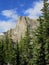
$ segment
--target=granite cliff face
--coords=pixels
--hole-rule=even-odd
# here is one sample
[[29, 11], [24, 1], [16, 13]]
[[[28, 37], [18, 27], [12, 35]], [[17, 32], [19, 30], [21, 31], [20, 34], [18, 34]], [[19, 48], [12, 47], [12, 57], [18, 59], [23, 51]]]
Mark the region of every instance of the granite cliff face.
[[[8, 34], [11, 39], [16, 42], [17, 39], [19, 41], [21, 39], [21, 35], [23, 38], [25, 35], [26, 29], [28, 24], [30, 27], [30, 33], [31, 33], [37, 28], [38, 24], [38, 22], [36, 20], [28, 18], [29, 17], [19, 17], [15, 28], [10, 30], [11, 31], [7, 31]], [[6, 34], [6, 33], [5, 32], [5, 34]]]
[[20, 40], [22, 35], [23, 38], [25, 35], [26, 29], [28, 24], [30, 27], [30, 31], [31, 33], [37, 28], [38, 24], [39, 23], [35, 20], [31, 19], [27, 17], [19, 17], [16, 25], [15, 29], [10, 29], [12, 30], [8, 31], [9, 36], [15, 41], [18, 40]]

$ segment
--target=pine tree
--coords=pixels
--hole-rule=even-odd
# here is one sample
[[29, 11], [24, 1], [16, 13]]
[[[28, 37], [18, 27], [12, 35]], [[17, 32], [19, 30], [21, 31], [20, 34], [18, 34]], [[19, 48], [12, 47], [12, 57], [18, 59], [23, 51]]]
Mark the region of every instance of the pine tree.
[[5, 58], [7, 59], [5, 59], [7, 63], [7, 65], [10, 61], [9, 52], [10, 54], [9, 49], [9, 43], [8, 32], [5, 36], [5, 41], [4, 39], [5, 47], [6, 51], [5, 49], [6, 56]]
[[5, 53], [4, 42], [3, 40], [0, 40], [0, 65], [2, 65], [6, 64], [5, 57]]
[[49, 5], [48, 0], [43, 0], [44, 4], [44, 6], [42, 10], [43, 12], [44, 24], [45, 29], [44, 27], [45, 31], [44, 34], [45, 36], [45, 42], [46, 40], [45, 45], [45, 53], [46, 65], [48, 65], [49, 63]]
[[12, 50], [14, 51], [14, 52], [11, 63], [13, 64], [11, 65], [21, 65], [20, 62], [21, 61], [20, 56], [20, 49], [18, 41], [15, 43], [14, 41], [15, 45]]
[[5, 45], [5, 51], [6, 57], [5, 55], [5, 60], [7, 64], [13, 64], [11, 63], [15, 60], [11, 60], [16, 56], [14, 56], [15, 52], [13, 49], [13, 44], [14, 44], [12, 40], [8, 35], [8, 32], [5, 37], [4, 43], [5, 43], [4, 47]]
[[[42, 16], [39, 17], [39, 26], [36, 33], [38, 33], [36, 35], [36, 39], [37, 43], [36, 41], [35, 46], [37, 44], [36, 48], [34, 49], [36, 50], [35, 57], [35, 65], [48, 65], [49, 61], [48, 57], [49, 57], [48, 49], [47, 51], [46, 48], [49, 49], [48, 47], [49, 45], [48, 39], [49, 37], [48, 38], [49, 34], [49, 30], [48, 32], [49, 28], [49, 9], [47, 1], [49, 0], [43, 0], [43, 6], [42, 13], [43, 11]], [[39, 49], [38, 47], [39, 45]], [[47, 44], [47, 42], [48, 42], [48, 43]], [[46, 58], [46, 56], [47, 56], [47, 57]]]
[[20, 65], [20, 56], [19, 49], [18, 40], [17, 42], [17, 49], [16, 53], [17, 57], [16, 55], [16, 60], [17, 64], [15, 65]]
[[43, 29], [44, 31], [43, 26], [44, 26], [43, 23], [43, 19], [42, 21], [41, 17], [39, 17], [39, 23], [40, 21], [39, 25], [40, 24], [38, 31], [37, 39], [38, 37], [37, 41], [38, 40], [37, 44], [38, 42], [39, 48], [37, 48], [38, 53], [39, 53], [37, 61], [37, 65], [46, 65], [45, 56], [45, 50], [44, 46], [45, 46], [44, 34]]
[[30, 32], [29, 28], [31, 27], [27, 24], [27, 26], [25, 36], [22, 40], [24, 41], [22, 41], [24, 45], [23, 46], [23, 52], [21, 53], [25, 54], [23, 56], [24, 61], [23, 59], [23, 65], [32, 65], [33, 64], [32, 60], [33, 56], [33, 48], [31, 40]]

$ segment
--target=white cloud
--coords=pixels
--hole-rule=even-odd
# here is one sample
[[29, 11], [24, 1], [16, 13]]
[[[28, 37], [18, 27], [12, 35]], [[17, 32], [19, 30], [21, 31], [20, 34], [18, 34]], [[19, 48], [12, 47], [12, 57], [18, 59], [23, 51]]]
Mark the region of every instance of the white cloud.
[[[34, 9], [33, 7], [26, 10], [24, 14], [28, 14], [28, 17], [33, 18], [37, 18], [41, 13], [41, 11], [39, 10], [41, 10], [43, 6], [43, 2], [42, 1], [34, 3]], [[32, 4], [32, 6], [33, 6], [33, 5]]]
[[11, 21], [13, 20], [9, 20], [7, 21], [0, 21], [0, 30], [2, 30], [2, 32], [7, 32], [5, 31], [12, 29], [10, 28], [14, 28], [16, 24], [15, 25], [16, 22]]
[[9, 18], [11, 18], [16, 19], [18, 16], [16, 11], [14, 10], [4, 10], [0, 13], [3, 15]]
[[2, 33], [0, 33], [0, 35], [5, 35]]
[[10, 29], [15, 27], [18, 16], [17, 12], [14, 10], [4, 10], [0, 13], [3, 15], [8, 18], [10, 19], [4, 20], [0, 20], [0, 32], [2, 35], [2, 32], [6, 32], [7, 30], [11, 30]]

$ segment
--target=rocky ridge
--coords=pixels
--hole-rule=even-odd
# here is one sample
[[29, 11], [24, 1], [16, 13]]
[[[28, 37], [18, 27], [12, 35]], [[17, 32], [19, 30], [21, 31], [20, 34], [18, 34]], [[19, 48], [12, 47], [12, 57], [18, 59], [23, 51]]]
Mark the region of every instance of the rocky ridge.
[[25, 16], [21, 17], [21, 15], [18, 19], [17, 23], [15, 28], [10, 30], [3, 34], [9, 33], [8, 34], [8, 35], [15, 43], [17, 39], [19, 41], [21, 39], [21, 35], [23, 38], [25, 35], [26, 29], [28, 24], [30, 27], [30, 31], [31, 33], [36, 29], [39, 24], [38, 24], [37, 20], [31, 19], [27, 17], [23, 17]]

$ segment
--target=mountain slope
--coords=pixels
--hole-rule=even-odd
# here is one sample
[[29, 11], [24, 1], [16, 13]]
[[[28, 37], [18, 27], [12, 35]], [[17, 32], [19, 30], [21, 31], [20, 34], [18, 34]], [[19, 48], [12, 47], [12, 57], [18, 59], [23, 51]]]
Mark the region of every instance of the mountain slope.
[[30, 27], [30, 31], [32, 32], [37, 28], [38, 24], [39, 23], [35, 20], [31, 19], [27, 17], [19, 17], [16, 25], [15, 29], [10, 29], [12, 30], [8, 31], [9, 36], [15, 41], [18, 40], [20, 40], [22, 35], [23, 38], [25, 36], [25, 32], [28, 24]]
[[15, 43], [18, 39], [18, 42], [21, 38], [22, 37], [26, 36], [25, 35], [26, 29], [28, 24], [30, 26], [29, 31], [30, 29], [30, 34], [36, 29], [39, 24], [37, 23], [39, 22], [33, 19], [27, 18], [29, 17], [23, 17], [25, 16], [21, 17], [21, 15], [18, 19], [17, 24], [16, 22], [16, 27], [15, 28], [10, 30], [3, 34], [8, 34], [9, 38], [11, 38]]

